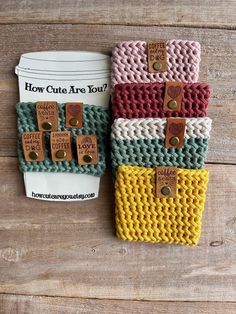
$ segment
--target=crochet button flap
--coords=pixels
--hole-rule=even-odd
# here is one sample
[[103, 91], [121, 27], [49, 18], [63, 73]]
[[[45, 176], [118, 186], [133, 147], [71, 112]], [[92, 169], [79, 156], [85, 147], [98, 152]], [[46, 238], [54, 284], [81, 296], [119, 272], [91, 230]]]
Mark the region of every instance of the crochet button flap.
[[130, 166], [120, 166], [117, 171], [115, 186], [116, 216], [116, 224], [117, 236], [124, 240], [135, 241], [160, 242], [195, 245], [198, 243], [201, 231], [201, 223], [204, 206], [208, 180], [208, 170], [196, 170], [178, 169], [177, 180], [177, 192], [175, 198], [158, 198], [155, 193], [156, 183], [156, 168], [149, 168]]
[[[58, 132], [66, 133], [67, 132], [71, 132], [72, 141], [71, 145], [72, 159], [68, 161], [64, 159], [65, 154], [60, 153], [59, 156], [61, 161], [53, 161], [51, 157], [50, 140], [50, 132], [44, 132], [45, 140], [45, 159], [42, 161], [36, 162], [38, 161], [30, 162], [26, 161], [24, 157], [22, 143], [22, 136], [23, 132], [38, 132], [36, 109], [35, 103], [18, 103], [16, 107], [18, 116], [18, 154], [20, 170], [23, 172], [65, 172], [86, 174], [90, 174], [96, 176], [100, 176], [104, 173], [106, 165], [107, 139], [109, 128], [109, 113], [108, 109], [101, 106], [98, 106], [83, 104], [83, 124], [82, 128], [66, 128], [66, 113], [65, 104], [57, 104], [58, 108]], [[76, 137], [80, 135], [96, 135], [97, 139], [98, 160], [96, 164], [88, 163], [81, 165], [78, 164], [76, 142]]]
[[[207, 110], [210, 93], [210, 86], [206, 83], [187, 83], [183, 84], [174, 82], [168, 82], [164, 83], [133, 83], [117, 84], [114, 90], [112, 110], [115, 119], [122, 118], [154, 118], [177, 117], [205, 117], [207, 114]], [[181, 93], [176, 96], [177, 90], [172, 89], [169, 93], [172, 95], [167, 94], [167, 90], [169, 90], [168, 85], [172, 86], [176, 85], [175, 88], [182, 85], [182, 98]], [[167, 106], [172, 100], [176, 101], [180, 108], [177, 107], [170, 110]], [[171, 105], [173, 108], [173, 102]]]
[[147, 42], [143, 41], [128, 41], [119, 43], [113, 48], [112, 57], [112, 82], [113, 86], [120, 83], [140, 83], [172, 81], [191, 82], [197, 82], [199, 74], [200, 54], [200, 44], [194, 41], [180, 40], [165, 40], [166, 48], [166, 54], [168, 71], [151, 73], [148, 71]]

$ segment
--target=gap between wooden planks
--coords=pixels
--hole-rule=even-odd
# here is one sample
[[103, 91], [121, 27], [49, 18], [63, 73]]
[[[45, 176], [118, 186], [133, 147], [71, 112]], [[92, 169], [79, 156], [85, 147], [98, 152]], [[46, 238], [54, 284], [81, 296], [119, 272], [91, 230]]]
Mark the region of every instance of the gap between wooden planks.
[[100, 24], [147, 25], [161, 25], [218, 28], [235, 28], [236, 12], [236, 4], [234, 0], [228, 0], [224, 2], [220, 0], [211, 0], [189, 1], [182, 0], [168, 1], [159, 1], [151, 0], [147, 1], [135, 0], [130, 1], [102, 0], [97, 1], [93, 0], [72, 0], [63, 2], [59, 0], [37, 1], [31, 0], [25, 1], [10, 0], [0, 3], [0, 23], [45, 23]]
[[92, 314], [127, 314], [125, 313], [134, 314], [144, 314], [142, 313], [157, 314], [173, 313], [180, 314], [207, 314], [212, 313], [223, 314], [233, 314], [236, 310], [236, 303], [216, 302], [157, 302], [117, 300], [109, 300], [87, 299], [72, 298], [50, 297], [31, 296], [13, 295], [0, 295], [0, 314], [15, 314], [19, 313], [30, 314], [77, 314], [81, 313]]

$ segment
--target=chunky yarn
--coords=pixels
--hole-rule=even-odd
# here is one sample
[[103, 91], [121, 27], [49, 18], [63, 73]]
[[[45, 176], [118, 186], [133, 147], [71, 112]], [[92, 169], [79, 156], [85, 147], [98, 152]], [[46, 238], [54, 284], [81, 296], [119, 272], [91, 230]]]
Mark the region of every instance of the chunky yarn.
[[208, 180], [208, 170], [194, 170], [178, 169], [177, 180], [177, 194], [175, 198], [159, 198], [155, 196], [155, 169], [149, 168], [126, 166], [120, 166], [117, 171], [115, 186], [116, 218], [116, 224], [117, 236], [124, 240], [135, 241], [161, 242], [192, 245], [196, 245], [199, 241], [201, 230], [201, 221], [203, 212]]
[[[18, 147], [19, 167], [22, 172], [65, 172], [85, 174], [90, 174], [96, 176], [100, 176], [104, 173], [106, 165], [106, 155], [107, 139], [109, 124], [109, 114], [108, 109], [98, 106], [83, 104], [83, 127], [79, 129], [72, 128], [68, 129], [65, 126], [65, 104], [58, 104], [59, 117], [58, 126], [58, 131], [71, 131], [72, 135], [72, 155], [73, 157], [71, 161], [65, 161], [55, 162], [51, 160], [50, 145], [50, 133], [45, 131], [45, 152], [46, 156], [44, 162], [26, 162], [23, 153], [21, 136], [23, 132], [33, 132], [38, 131], [37, 124], [37, 118], [36, 114], [35, 103], [18, 103], [16, 106], [18, 117]], [[96, 134], [98, 141], [98, 164], [94, 165], [78, 165], [76, 151], [76, 143], [75, 145], [76, 136], [82, 134]]]
[[163, 109], [165, 90], [165, 83], [126, 83], [124, 84], [117, 84], [114, 89], [112, 110], [114, 119], [123, 118], [129, 119], [136, 118], [154, 118], [177, 117], [205, 117], [207, 114], [207, 108], [210, 95], [210, 86], [206, 83], [186, 83], [183, 87], [183, 94], [181, 106], [181, 111], [169, 111], [165, 112]]
[[[112, 128], [111, 137], [118, 139], [124, 139], [135, 140], [140, 139], [165, 138], [165, 130], [167, 122], [167, 119], [155, 118], [151, 118], [129, 119], [125, 119], [121, 118], [114, 121]], [[203, 118], [186, 118], [186, 124], [184, 137], [187, 139], [192, 138], [205, 138], [209, 139], [210, 135], [212, 120], [207, 117]]]
[[113, 48], [112, 57], [112, 85], [114, 86], [120, 83], [142, 83], [159, 82], [172, 81], [193, 82], [197, 82], [199, 73], [200, 55], [200, 44], [194, 41], [180, 40], [167, 40], [166, 43], [167, 61], [168, 71], [161, 73], [149, 73], [147, 69], [147, 43], [144, 41], [128, 41], [116, 44], [117, 45]]
[[198, 169], [203, 167], [208, 148], [208, 141], [210, 137], [211, 123], [211, 119], [206, 117], [207, 118], [186, 118], [185, 138], [183, 148], [165, 148], [165, 135], [166, 119], [157, 118], [139, 119], [119, 119], [115, 120], [112, 126], [111, 141], [111, 152], [112, 166], [115, 170], [119, 165], [129, 165], [149, 167], [164, 166], [173, 166], [190, 169]]

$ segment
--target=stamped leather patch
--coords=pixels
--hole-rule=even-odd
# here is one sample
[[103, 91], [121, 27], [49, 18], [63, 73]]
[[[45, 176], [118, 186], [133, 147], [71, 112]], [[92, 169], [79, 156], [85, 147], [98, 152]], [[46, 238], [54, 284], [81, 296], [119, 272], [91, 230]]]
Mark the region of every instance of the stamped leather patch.
[[44, 134], [41, 132], [23, 132], [22, 137], [22, 144], [25, 160], [29, 162], [37, 162], [44, 161], [45, 157], [44, 142]]
[[63, 131], [59, 132], [51, 132], [50, 138], [51, 146], [51, 152], [52, 160], [55, 161], [68, 161], [72, 160], [71, 141], [71, 132], [67, 131]]
[[164, 104], [163, 108], [165, 112], [170, 111], [179, 111], [181, 110], [181, 106], [183, 94], [183, 88], [184, 84], [181, 82], [166, 82], [165, 85], [165, 89]]
[[167, 198], [172, 197], [172, 198], [176, 197], [177, 191], [177, 179], [178, 169], [175, 167], [157, 167], [156, 170], [156, 197], [161, 198]]
[[97, 136], [93, 134], [94, 135], [78, 135], [76, 139], [77, 152], [78, 158], [78, 164], [83, 165], [94, 165], [98, 163], [98, 151], [97, 140]]
[[70, 102], [66, 103], [66, 127], [69, 128], [78, 128], [76, 129], [82, 128], [83, 124], [83, 103], [75, 102]]
[[53, 131], [57, 131], [58, 127], [58, 111], [57, 102], [54, 102], [46, 101], [44, 102], [37, 102], [36, 105], [37, 119], [39, 132], [40, 131], [44, 132], [49, 131], [47, 132]]
[[166, 126], [165, 143], [165, 147], [168, 148], [181, 148], [184, 144], [184, 139], [186, 123], [186, 119], [184, 118], [168, 118], [167, 121]]
[[167, 63], [166, 43], [166, 42], [162, 40], [160, 41], [152, 41], [147, 43], [148, 66], [148, 72], [154, 73], [159, 72], [165, 72], [168, 70]]

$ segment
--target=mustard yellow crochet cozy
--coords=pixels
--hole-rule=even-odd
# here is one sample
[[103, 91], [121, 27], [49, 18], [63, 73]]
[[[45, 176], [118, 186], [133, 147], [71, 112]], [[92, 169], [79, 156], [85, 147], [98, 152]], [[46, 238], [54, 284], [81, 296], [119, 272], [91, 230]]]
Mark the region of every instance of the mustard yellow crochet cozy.
[[178, 169], [177, 178], [177, 193], [175, 198], [159, 198], [155, 196], [155, 177], [156, 169], [134, 166], [119, 166], [116, 175], [115, 189], [116, 209], [116, 222], [117, 236], [124, 240], [134, 241], [163, 242], [179, 244], [196, 245], [199, 241], [201, 230], [201, 222], [208, 180], [208, 170], [200, 170]]

